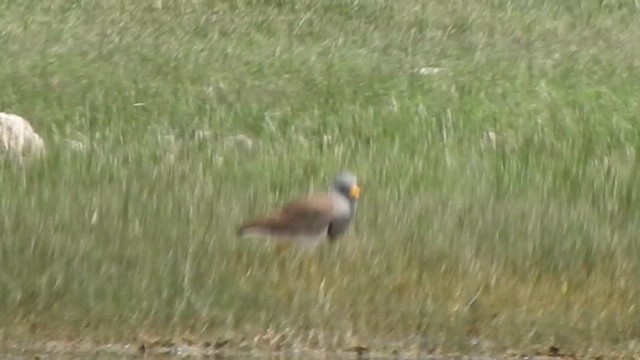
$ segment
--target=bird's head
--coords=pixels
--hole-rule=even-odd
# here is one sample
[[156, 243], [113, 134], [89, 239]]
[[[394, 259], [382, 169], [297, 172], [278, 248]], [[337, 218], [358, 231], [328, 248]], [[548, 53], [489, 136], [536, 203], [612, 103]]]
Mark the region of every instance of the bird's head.
[[354, 201], [359, 199], [361, 192], [361, 188], [357, 184], [357, 180], [356, 176], [348, 172], [342, 172], [336, 176], [333, 183], [333, 190], [343, 195], [349, 199]]

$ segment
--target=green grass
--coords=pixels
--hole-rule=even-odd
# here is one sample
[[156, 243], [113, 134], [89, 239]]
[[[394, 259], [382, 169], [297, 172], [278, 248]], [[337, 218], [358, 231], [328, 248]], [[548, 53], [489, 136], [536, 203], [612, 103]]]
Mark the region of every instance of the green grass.
[[[359, 344], [383, 351], [429, 349], [467, 353], [531, 352], [552, 345], [576, 353], [637, 353], [640, 330], [640, 102], [640, 5], [633, 1], [572, 1], [266, 0], [44, 1], [0, 1], [0, 110], [25, 116], [46, 141], [48, 156], [20, 167], [5, 161], [0, 178], [0, 338], [55, 339], [131, 342], [148, 336], [247, 339], [266, 333], [281, 334], [285, 346], [331, 350]], [[263, 241], [236, 239], [235, 226], [243, 220], [309, 191], [324, 191], [334, 174], [343, 168], [355, 172], [365, 188], [354, 227], [340, 243], [324, 247], [309, 261], [288, 253], [284, 270]], [[240, 133], [253, 139], [254, 147], [246, 150], [229, 140]], [[66, 138], [85, 142], [86, 151], [70, 151]], [[424, 67], [443, 67], [443, 72], [424, 76], [415, 70]]]

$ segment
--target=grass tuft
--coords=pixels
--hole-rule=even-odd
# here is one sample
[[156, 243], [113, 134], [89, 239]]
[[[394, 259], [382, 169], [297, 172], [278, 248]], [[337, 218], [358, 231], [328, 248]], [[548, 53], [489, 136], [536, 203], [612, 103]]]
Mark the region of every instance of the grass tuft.
[[[346, 1], [99, 1], [0, 2], [0, 82], [0, 110], [27, 117], [48, 146], [45, 158], [20, 165], [7, 161], [0, 165], [0, 337], [89, 339], [94, 342], [129, 342], [146, 337], [175, 338], [185, 335], [242, 345], [255, 338], [254, 346], [335, 349], [368, 347], [382, 351], [533, 352], [554, 346], [570, 353], [636, 353], [640, 326], [640, 222], [638, 94], [640, 48], [638, 6], [631, 1]], [[357, 173], [365, 189], [354, 226], [346, 238], [308, 258], [289, 253], [280, 262], [262, 241], [236, 240], [233, 229], [246, 217], [311, 191], [324, 191], [333, 175], [344, 168]]]

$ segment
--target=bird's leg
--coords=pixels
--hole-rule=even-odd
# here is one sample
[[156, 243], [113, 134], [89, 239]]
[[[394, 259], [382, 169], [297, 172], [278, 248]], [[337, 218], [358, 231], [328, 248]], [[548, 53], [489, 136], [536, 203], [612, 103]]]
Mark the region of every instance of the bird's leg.
[[315, 272], [319, 269], [319, 265], [322, 260], [322, 250], [319, 255], [318, 250], [317, 245], [303, 248], [299, 256], [299, 265], [298, 272], [301, 273], [303, 272], [309, 275]]
[[286, 270], [287, 265], [286, 256], [285, 257], [287, 248], [288, 250], [288, 245], [286, 242], [282, 241], [277, 241], [275, 244], [275, 251], [276, 259], [278, 266], [280, 274], [283, 275], [287, 273], [287, 268]]
[[277, 242], [275, 245], [275, 249], [276, 255], [278, 258], [282, 257], [287, 248], [287, 246], [282, 242]]
[[276, 258], [278, 278], [277, 288], [283, 298], [291, 302], [295, 293], [295, 283], [292, 283], [291, 274], [290, 275], [292, 269], [291, 258], [287, 256], [287, 251], [291, 245], [288, 241], [284, 240], [275, 242], [274, 250]]

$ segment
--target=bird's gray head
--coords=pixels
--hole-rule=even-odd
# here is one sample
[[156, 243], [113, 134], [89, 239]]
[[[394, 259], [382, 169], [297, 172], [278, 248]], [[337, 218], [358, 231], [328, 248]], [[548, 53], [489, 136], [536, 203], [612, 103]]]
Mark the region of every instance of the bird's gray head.
[[349, 199], [353, 201], [357, 200], [360, 196], [361, 189], [357, 184], [357, 180], [356, 176], [348, 172], [342, 172], [336, 176], [333, 183], [332, 190], [333, 190], [343, 195]]

